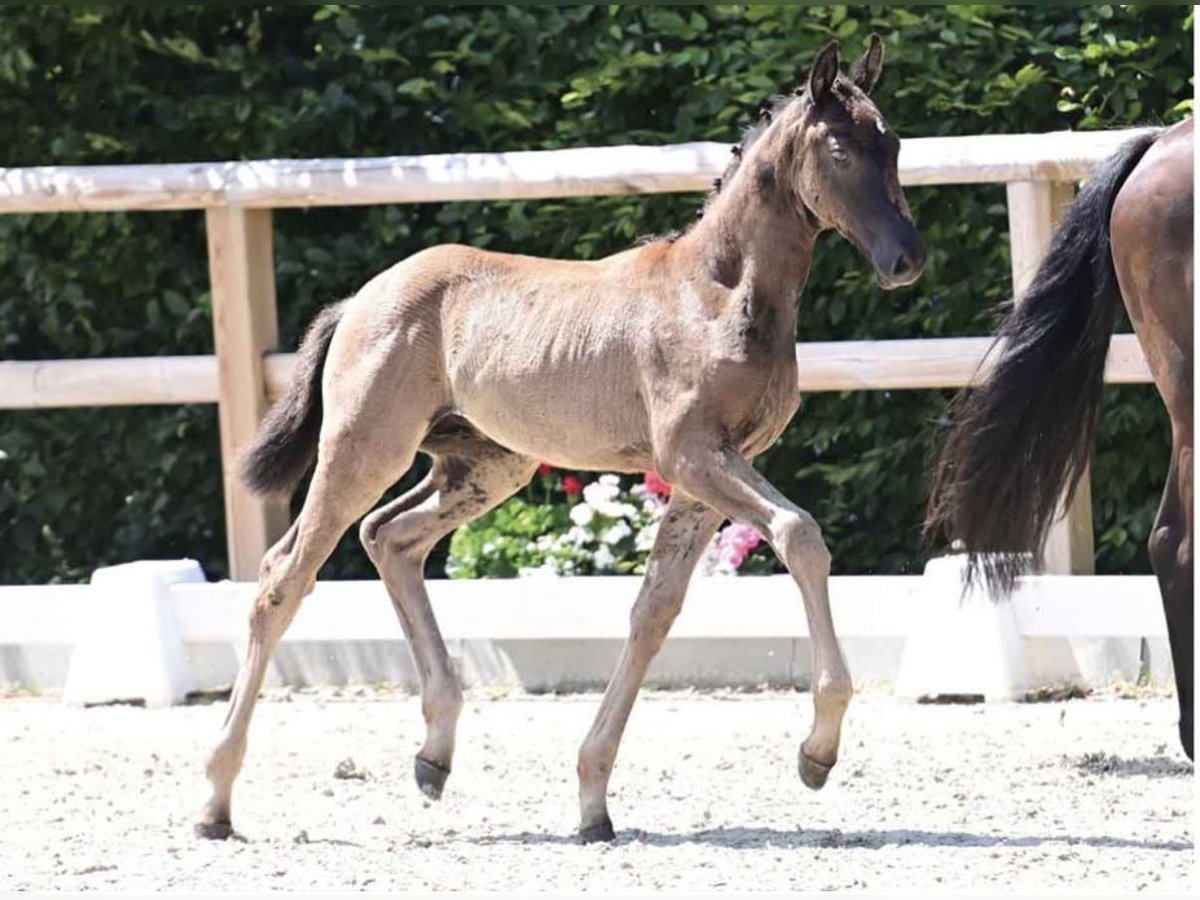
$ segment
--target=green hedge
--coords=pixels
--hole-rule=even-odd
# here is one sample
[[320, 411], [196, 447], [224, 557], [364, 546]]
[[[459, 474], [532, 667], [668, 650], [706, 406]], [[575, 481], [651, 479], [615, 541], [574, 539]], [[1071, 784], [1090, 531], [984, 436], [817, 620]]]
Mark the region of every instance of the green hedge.
[[[1173, 121], [1190, 111], [1192, 58], [1189, 7], [581, 6], [567, 7], [333, 6], [22, 6], [0, 9], [0, 165], [97, 164], [546, 148], [733, 138], [771, 93], [793, 86], [816, 47], [834, 34], [856, 55], [871, 28], [886, 35], [888, 60], [877, 99], [902, 136], [1021, 132]], [[226, 571], [215, 410], [200, 407], [5, 412], [0, 421], [0, 583], [80, 580], [96, 565], [143, 557], [192, 555], [215, 577]], [[0, 359], [27, 359], [212, 352], [202, 215], [196, 213], [0, 216]], [[276, 214], [276, 242], [281, 328], [288, 348], [319, 305], [352, 292], [377, 270], [425, 246], [449, 240], [554, 257], [596, 257], [690, 220], [701, 198], [670, 196], [290, 211]], [[824, 523], [839, 572], [903, 572], [920, 568], [919, 530], [927, 459], [948, 396], [942, 391], [809, 396], [791, 429], [761, 464], [778, 485]], [[986, 333], [1009, 282], [1003, 187], [911, 189], [910, 200], [930, 251], [927, 272], [916, 288], [889, 294], [875, 288], [866, 264], [837, 237], [823, 239], [803, 302], [802, 339], [891, 338]], [[1166, 466], [1169, 433], [1153, 391], [1138, 386], [1109, 392], [1094, 480], [1101, 571], [1148, 571], [1143, 545]], [[352, 535], [344, 541], [322, 577], [373, 577]]]

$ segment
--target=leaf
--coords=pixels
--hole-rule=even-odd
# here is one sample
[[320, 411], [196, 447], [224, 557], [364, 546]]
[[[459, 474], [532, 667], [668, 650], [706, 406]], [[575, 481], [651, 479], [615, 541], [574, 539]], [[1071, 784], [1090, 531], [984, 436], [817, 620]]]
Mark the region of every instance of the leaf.
[[405, 81], [396, 86], [396, 94], [418, 98], [424, 97], [432, 92], [435, 86], [430, 80], [422, 77], [416, 77]]

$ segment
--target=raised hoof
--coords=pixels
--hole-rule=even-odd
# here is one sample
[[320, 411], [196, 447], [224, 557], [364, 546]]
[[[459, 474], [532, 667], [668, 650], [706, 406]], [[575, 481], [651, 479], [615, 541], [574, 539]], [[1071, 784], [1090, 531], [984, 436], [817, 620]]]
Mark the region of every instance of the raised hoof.
[[430, 799], [435, 800], [441, 799], [446, 781], [450, 773], [450, 769], [417, 756], [414, 761], [414, 772], [417, 785], [423, 794]]
[[805, 786], [814, 791], [819, 790], [824, 787], [833, 766], [822, 763], [811, 758], [801, 751], [799, 755], [799, 771], [800, 777]]
[[580, 841], [584, 844], [611, 842], [615, 839], [615, 833], [610, 819], [606, 815], [603, 820], [587, 827], [581, 827], [579, 834]]
[[194, 831], [196, 836], [205, 840], [228, 840], [234, 836], [234, 832], [230, 822], [212, 822], [200, 821], [195, 824]]

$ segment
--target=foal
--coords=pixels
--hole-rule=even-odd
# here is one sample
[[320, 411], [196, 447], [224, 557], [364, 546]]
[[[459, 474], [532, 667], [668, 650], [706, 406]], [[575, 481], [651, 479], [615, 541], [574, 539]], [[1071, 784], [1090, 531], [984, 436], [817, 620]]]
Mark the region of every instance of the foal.
[[338, 539], [410, 466], [419, 450], [435, 460], [423, 483], [363, 519], [360, 537], [387, 588], [419, 672], [427, 736], [414, 764], [417, 783], [429, 797], [439, 798], [451, 767], [461, 695], [423, 583], [424, 559], [441, 537], [502, 502], [529, 481], [541, 460], [566, 468], [634, 473], [654, 468], [675, 486], [631, 618], [631, 633], [578, 759], [582, 838], [589, 841], [613, 838], [605, 794], [619, 741], [641, 682], [681, 605], [693, 567], [723, 518], [749, 523], [768, 540], [801, 589], [813, 646], [814, 727], [798, 753], [801, 779], [813, 790], [822, 787], [837, 758], [841, 721], [853, 690], [833, 630], [827, 592], [830, 556], [814, 518], [781, 495], [749, 462], [777, 439], [799, 406], [795, 349], [797, 302], [818, 233], [834, 227], [868, 255], [884, 288], [908, 285], [922, 272], [925, 251], [901, 190], [896, 168], [899, 143], [868, 96], [880, 76], [884, 45], [875, 35], [848, 77], [841, 74], [836, 42], [821, 50], [803, 87], [764, 113], [698, 221], [688, 232], [593, 262], [546, 260], [449, 245], [425, 250], [381, 273], [349, 300], [321, 312], [304, 338], [296, 380], [265, 422], [244, 463], [245, 481], [262, 493], [289, 493], [315, 461], [315, 471], [300, 516], [263, 560], [248, 645], [224, 727], [206, 768], [213, 791], [196, 829], [204, 837], [229, 836], [232, 787], [244, 755], [248, 725], [271, 654]]

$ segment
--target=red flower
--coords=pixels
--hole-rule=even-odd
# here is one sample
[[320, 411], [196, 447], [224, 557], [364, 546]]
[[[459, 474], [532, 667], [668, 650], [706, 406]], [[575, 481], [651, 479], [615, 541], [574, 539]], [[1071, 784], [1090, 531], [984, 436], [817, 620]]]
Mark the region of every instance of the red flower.
[[574, 475], [567, 475], [562, 480], [562, 487], [567, 496], [577, 496], [583, 492], [583, 485], [579, 478]]
[[670, 497], [672, 490], [672, 486], [661, 478], [656, 471], [651, 470], [645, 474], [644, 485], [649, 492], [662, 497]]
[[554, 467], [547, 463], [543, 463], [538, 466], [536, 472], [537, 476], [544, 477], [553, 473]]

